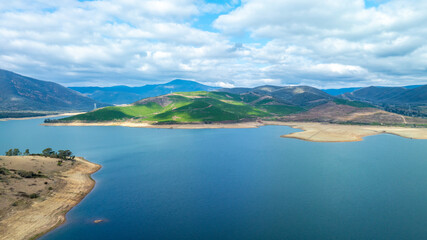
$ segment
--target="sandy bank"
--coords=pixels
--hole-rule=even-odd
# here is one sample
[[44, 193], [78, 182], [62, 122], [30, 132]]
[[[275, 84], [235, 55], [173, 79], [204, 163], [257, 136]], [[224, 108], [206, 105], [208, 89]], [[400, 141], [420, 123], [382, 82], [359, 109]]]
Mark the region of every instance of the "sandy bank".
[[386, 126], [350, 125], [304, 122], [298, 122], [296, 123], [290, 122], [288, 123], [277, 123], [273, 125], [284, 125], [303, 130], [304, 131], [283, 135], [281, 137], [290, 138], [294, 138], [307, 141], [320, 142], [349, 142], [362, 141], [364, 137], [382, 134], [392, 134], [411, 139], [427, 139], [427, 128], [394, 127]]
[[48, 118], [61, 117], [72, 116], [85, 113], [86, 112], [80, 112], [76, 113], [65, 113], [52, 115], [48, 115], [32, 117], [13, 118], [0, 118], [0, 121], [20, 120], [38, 119], [43, 118]]
[[396, 135], [407, 138], [416, 139], [427, 139], [427, 128], [394, 127], [384, 126], [354, 125], [347, 125], [323, 123], [311, 122], [286, 122], [264, 121], [262, 122], [254, 122], [234, 123], [226, 124], [222, 123], [204, 124], [184, 124], [162, 125], [154, 125], [147, 123], [125, 122], [82, 123], [77, 122], [71, 123], [56, 123], [42, 124], [48, 126], [122, 126], [127, 127], [150, 128], [184, 129], [204, 129], [227, 128], [255, 128], [268, 125], [274, 125], [289, 126], [294, 128], [304, 130], [301, 132], [297, 132], [281, 136], [287, 138], [294, 138], [302, 140], [317, 142], [351, 142], [363, 140], [363, 137], [387, 133]]
[[151, 128], [174, 129], [205, 129], [228, 128], [254, 128], [265, 125], [263, 123], [257, 122], [231, 123], [229, 124], [220, 123], [204, 124], [196, 124], [198, 123], [190, 124], [175, 124], [159, 125], [155, 125], [147, 123], [139, 122], [107, 122], [91, 123], [75, 122], [70, 123], [46, 123], [41, 125], [48, 126], [121, 126], [125, 127], [146, 128]]
[[[65, 222], [65, 215], [70, 209], [81, 201], [93, 188], [95, 183], [90, 175], [100, 169], [100, 165], [89, 162], [81, 158], [76, 158], [76, 163], [68, 169], [62, 172], [57, 173], [53, 172], [55, 178], [62, 183], [61, 187], [50, 193], [42, 199], [36, 200], [28, 207], [21, 209], [16, 209], [12, 208], [0, 221], [0, 240], [34, 239], [53, 229], [61, 224]], [[35, 163], [32, 156], [20, 158], [27, 158], [27, 165]], [[50, 162], [44, 162], [43, 166], [51, 165]], [[51, 170], [43, 168], [46, 172]], [[49, 161], [51, 159], [45, 158]]]

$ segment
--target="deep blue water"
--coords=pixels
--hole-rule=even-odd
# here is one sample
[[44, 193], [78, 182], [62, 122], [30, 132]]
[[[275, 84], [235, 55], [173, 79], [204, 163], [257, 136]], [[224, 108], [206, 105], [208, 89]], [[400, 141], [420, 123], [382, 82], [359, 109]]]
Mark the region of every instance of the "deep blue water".
[[[77, 155], [102, 165], [102, 169], [93, 176], [97, 183], [93, 191], [78, 205], [67, 214], [67, 223], [43, 237], [42, 240], [95, 239], [311, 239], [427, 239], [427, 141], [406, 139], [390, 135], [367, 137], [365, 141], [352, 143], [316, 143], [278, 137], [295, 130], [287, 127], [269, 126], [256, 129], [217, 129], [195, 130], [146, 129], [118, 127], [47, 127], [38, 125], [42, 120], [31, 120], [0, 122], [0, 150], [5, 151], [10, 148], [29, 148], [33, 152], [38, 152], [47, 147], [58, 149], [70, 149]], [[108, 219], [103, 224], [92, 224], [93, 219]]]

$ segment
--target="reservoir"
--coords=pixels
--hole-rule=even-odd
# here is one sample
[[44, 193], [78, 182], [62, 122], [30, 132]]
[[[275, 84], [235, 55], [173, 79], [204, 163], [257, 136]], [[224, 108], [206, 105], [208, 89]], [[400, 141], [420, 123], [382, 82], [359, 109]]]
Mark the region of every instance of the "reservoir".
[[[251, 129], [155, 129], [116, 127], [53, 127], [41, 126], [43, 119], [24, 120], [0, 122], [0, 149], [2, 154], [10, 148], [28, 149], [32, 152], [41, 152], [44, 148], [69, 149], [76, 155], [102, 165], [102, 169], [93, 175], [96, 182], [94, 190], [67, 214], [67, 223], [40, 238], [44, 240], [143, 239], [263, 239], [427, 239], [427, 140], [413, 140], [391, 135], [367, 136], [363, 142], [335, 143], [319, 143], [279, 137], [298, 130], [283, 126], [268, 126]], [[95, 219], [105, 219], [102, 223], [94, 224]]]

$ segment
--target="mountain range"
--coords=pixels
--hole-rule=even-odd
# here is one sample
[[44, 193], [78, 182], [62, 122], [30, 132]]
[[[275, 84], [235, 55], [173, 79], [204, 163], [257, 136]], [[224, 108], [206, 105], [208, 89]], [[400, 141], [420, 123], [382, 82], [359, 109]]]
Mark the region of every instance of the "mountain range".
[[[164, 84], [155, 84], [138, 87], [119, 86], [111, 87], [79, 87], [67, 88], [55, 83], [35, 79], [4, 70], [0, 70], [0, 118], [6, 113], [6, 116], [31, 116], [47, 112], [92, 111], [95, 104], [99, 107], [109, 106], [105, 102], [113, 104], [129, 104], [133, 102], [132, 106], [145, 105], [141, 103], [159, 96], [164, 96], [160, 99], [169, 99], [164, 97], [178, 93], [200, 91], [205, 92], [228, 93], [231, 99], [220, 99], [223, 103], [228, 100], [237, 101], [268, 113], [272, 116], [278, 116], [274, 109], [287, 109], [283, 111], [289, 113], [289, 108], [301, 113], [328, 106], [328, 112], [334, 105], [343, 105], [355, 107], [364, 107], [377, 108], [391, 112], [410, 116], [427, 117], [427, 85], [399, 87], [376, 87], [331, 89], [321, 90], [308, 86], [274, 86], [268, 85], [251, 88], [218, 88], [205, 85], [192, 81], [178, 79]], [[210, 95], [202, 94], [201, 98], [208, 99]], [[199, 102], [194, 99], [190, 101]]]
[[47, 121], [47, 123], [76, 123], [129, 122], [133, 123], [162, 124], [215, 123], [227, 123], [270, 120], [279, 121], [306, 121], [354, 124], [427, 124], [427, 120], [409, 117], [405, 117], [379, 109], [368, 103], [343, 99], [328, 94], [318, 89], [307, 86], [288, 86], [284, 87], [274, 86], [261, 86], [253, 88], [241, 88], [221, 89], [213, 91], [177, 92], [160, 96], [147, 98], [137, 101], [130, 105], [107, 107], [91, 112], [53, 121]]
[[31, 112], [38, 111], [38, 112], [45, 111], [63, 111], [88, 111], [93, 109], [95, 103], [99, 107], [107, 106], [107, 104], [103, 104], [83, 95], [80, 93], [53, 82], [43, 81], [28, 77], [23, 76], [12, 72], [0, 69], [0, 111], [5, 112], [27, 111]]
[[383, 109], [388, 111], [410, 116], [427, 117], [427, 85], [421, 85], [423, 86], [405, 87], [375, 87], [373, 86], [359, 89], [352, 92], [339, 95], [339, 97], [344, 99], [361, 101], [370, 103], [382, 108]]
[[145, 98], [158, 96], [175, 92], [205, 91], [211, 91], [219, 88], [213, 87], [201, 84], [197, 82], [193, 81], [176, 79], [170, 82], [163, 84], [156, 84], [148, 85], [137, 87], [121, 86], [105, 87], [70, 87], [70, 88], [83, 94], [97, 101], [102, 102], [119, 105], [120, 104], [128, 104], [139, 100]]
[[266, 85], [253, 88], [224, 88], [216, 91], [238, 94], [245, 96], [256, 96], [265, 98], [268, 97], [273, 98], [278, 101], [284, 104], [293, 105], [307, 108], [323, 104], [336, 98], [318, 89], [312, 87], [306, 86], [278, 86]]
[[427, 104], [427, 85], [425, 85], [410, 89], [402, 87], [375, 87], [373, 86], [359, 89], [349, 93], [342, 94], [340, 97], [352, 100], [360, 100], [375, 103], [400, 104]]

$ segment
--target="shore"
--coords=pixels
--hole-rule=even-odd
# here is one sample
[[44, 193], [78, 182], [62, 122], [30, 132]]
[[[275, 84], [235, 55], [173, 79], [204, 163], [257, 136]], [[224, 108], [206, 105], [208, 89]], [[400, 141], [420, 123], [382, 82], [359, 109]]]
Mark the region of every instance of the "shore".
[[388, 126], [354, 125], [331, 124], [327, 123], [309, 122], [288, 122], [266, 121], [254, 122], [232, 123], [227, 124], [223, 123], [201, 124], [182, 124], [160, 125], [154, 125], [147, 123], [125, 122], [81, 123], [83, 122], [64, 123], [56, 123], [42, 124], [48, 126], [118, 126], [142, 128], [186, 129], [206, 129], [229, 128], [255, 128], [268, 125], [288, 126], [297, 129], [301, 129], [302, 131], [280, 136], [286, 138], [293, 138], [307, 141], [320, 142], [349, 142], [362, 141], [364, 137], [381, 134], [392, 134], [411, 139], [427, 139], [427, 128], [396, 127]]
[[85, 113], [86, 112], [79, 112], [75, 113], [66, 113], [50, 115], [46, 115], [40, 116], [31, 117], [13, 118], [0, 118], [0, 122], [3, 121], [20, 120], [38, 119], [43, 118], [48, 118], [61, 117], [72, 116]]
[[353, 142], [362, 141], [364, 137], [382, 134], [391, 134], [410, 139], [427, 139], [427, 128], [396, 127], [388, 126], [353, 125], [329, 124], [325, 123], [305, 122], [291, 123], [285, 123], [273, 124], [276, 125], [283, 125], [302, 130], [301, 132], [296, 132], [280, 136], [286, 138], [293, 138], [307, 141], [318, 142]]
[[[95, 182], [91, 177], [92, 174], [100, 169], [100, 165], [87, 161], [82, 158], [76, 158], [76, 163], [69, 168], [62, 172], [52, 172], [53, 176], [48, 178], [54, 182], [59, 182], [60, 186], [55, 190], [47, 195], [33, 201], [28, 207], [20, 208], [13, 208], [3, 216], [0, 222], [0, 240], [35, 239], [52, 230], [65, 222], [65, 215], [70, 209], [76, 205], [93, 189]], [[24, 166], [28, 166], [37, 163], [34, 161], [43, 161], [31, 156], [26, 157], [20, 156], [10, 158], [27, 158]], [[56, 162], [52, 163], [50, 158], [45, 158], [46, 160], [41, 163], [42, 170], [48, 171], [45, 167], [50, 165], [52, 169]], [[8, 161], [7, 157], [2, 157], [2, 161]]]
[[207, 129], [230, 128], [255, 128], [266, 125], [259, 122], [253, 122], [231, 123], [223, 123], [201, 124], [196, 123], [190, 124], [174, 124], [154, 125], [149, 123], [139, 122], [106, 122], [92, 123], [74, 122], [69, 123], [45, 123], [40, 125], [47, 126], [118, 126], [140, 128], [150, 128], [173, 129]]

